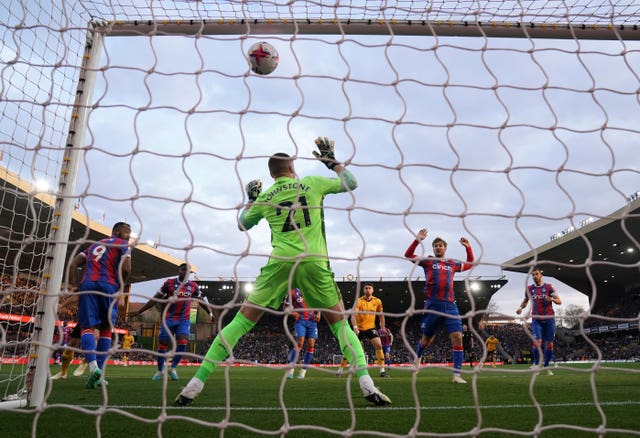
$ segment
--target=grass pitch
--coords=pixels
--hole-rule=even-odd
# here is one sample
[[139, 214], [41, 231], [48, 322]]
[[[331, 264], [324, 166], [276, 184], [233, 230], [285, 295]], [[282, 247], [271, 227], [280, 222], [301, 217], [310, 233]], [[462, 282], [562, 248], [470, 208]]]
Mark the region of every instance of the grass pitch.
[[495, 437], [539, 434], [545, 437], [595, 437], [600, 432], [607, 436], [640, 436], [640, 364], [601, 364], [596, 372], [591, 363], [553, 368], [554, 377], [541, 373], [537, 376], [526, 366], [485, 367], [481, 370], [464, 369], [468, 385], [452, 384], [450, 368], [426, 367], [415, 373], [409, 368], [393, 368], [389, 379], [377, 378], [377, 369], [371, 369], [375, 382], [393, 401], [389, 407], [369, 407], [361, 394], [356, 379], [345, 375], [336, 379], [333, 368], [310, 368], [305, 379], [284, 379], [285, 368], [241, 367], [221, 367], [212, 374], [203, 391], [191, 407], [172, 407], [175, 397], [196, 371], [195, 367], [179, 367], [180, 381], [152, 381], [153, 366], [107, 367], [106, 378], [109, 383], [105, 390], [84, 390], [85, 377], [73, 377], [70, 371], [68, 380], [53, 381], [44, 408], [37, 411], [31, 408], [0, 412], [0, 437], [151, 437], [155, 436], [192, 438], [217, 436], [232, 437], [274, 436], [300, 437], [440, 435]]

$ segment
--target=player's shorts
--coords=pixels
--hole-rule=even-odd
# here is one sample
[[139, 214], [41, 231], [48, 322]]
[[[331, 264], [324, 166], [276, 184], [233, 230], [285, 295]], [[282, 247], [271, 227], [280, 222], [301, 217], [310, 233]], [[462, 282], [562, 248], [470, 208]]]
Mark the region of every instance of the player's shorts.
[[383, 352], [385, 355], [390, 353], [390, 345], [383, 345], [382, 348]]
[[183, 335], [189, 336], [190, 331], [190, 320], [181, 320], [177, 321], [169, 320], [165, 320], [160, 326], [160, 330], [159, 339], [164, 339], [162, 340], [170, 339], [172, 333], [174, 336]]
[[421, 323], [421, 331], [424, 336], [430, 337], [436, 334], [436, 330], [441, 323], [444, 323], [448, 333], [462, 332], [462, 324], [457, 306], [454, 302], [434, 299], [431, 299], [427, 301], [425, 309], [446, 314], [446, 317], [439, 314], [427, 313], [423, 316]]
[[555, 320], [553, 317], [548, 319], [533, 319], [531, 328], [534, 338], [546, 342], [553, 342], [554, 340], [556, 328]]
[[379, 335], [377, 329], [373, 328], [374, 329], [363, 330], [358, 332], [358, 338], [361, 340], [368, 340], [376, 338], [379, 338]]
[[309, 309], [321, 309], [333, 307], [342, 299], [332, 272], [329, 267], [328, 261], [308, 261], [297, 264], [293, 262], [284, 262], [280, 260], [270, 259], [268, 263], [262, 267], [261, 271], [256, 280], [252, 293], [247, 297], [247, 301], [252, 304], [267, 308], [276, 309], [280, 306], [284, 298], [291, 289], [295, 287], [299, 288]]
[[94, 291], [102, 293], [80, 293], [78, 305], [78, 322], [82, 329], [94, 328], [93, 327], [106, 329], [111, 327], [116, 319], [118, 310], [117, 305], [114, 301], [113, 296], [118, 290], [118, 286], [103, 282], [89, 282], [81, 283], [79, 291]]
[[312, 320], [306, 320], [300, 319], [294, 324], [295, 336], [297, 338], [308, 338], [317, 340], [318, 336], [318, 332], [317, 323]]

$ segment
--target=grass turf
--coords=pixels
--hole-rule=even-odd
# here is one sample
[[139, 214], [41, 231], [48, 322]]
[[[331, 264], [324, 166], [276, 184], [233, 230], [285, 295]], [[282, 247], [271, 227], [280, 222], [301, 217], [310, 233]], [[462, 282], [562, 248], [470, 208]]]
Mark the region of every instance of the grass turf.
[[271, 436], [303, 437], [410, 435], [415, 433], [473, 435], [482, 437], [532, 435], [538, 430], [543, 437], [593, 437], [606, 430], [606, 436], [640, 436], [640, 424], [637, 413], [640, 408], [640, 364], [601, 364], [596, 372], [591, 364], [555, 367], [553, 377], [541, 372], [537, 377], [526, 366], [489, 367], [474, 375], [470, 367], [464, 369], [468, 385], [451, 384], [451, 370], [434, 367], [422, 368], [417, 375], [408, 368], [393, 368], [389, 379], [378, 378], [374, 368], [372, 374], [377, 385], [394, 401], [389, 407], [370, 407], [363, 398], [356, 379], [345, 375], [336, 379], [333, 368], [311, 368], [304, 379], [284, 379], [285, 368], [241, 367], [220, 367], [208, 380], [204, 390], [191, 407], [173, 407], [173, 400], [195, 371], [195, 367], [180, 367], [180, 381], [151, 381], [155, 368], [138, 366], [130, 367], [110, 366], [105, 373], [109, 383], [105, 391], [84, 389], [85, 377], [73, 377], [70, 371], [68, 380], [53, 381], [43, 409], [30, 408], [0, 411], [0, 437], [91, 437], [156, 436], [189, 438], [218, 435], [228, 437]]

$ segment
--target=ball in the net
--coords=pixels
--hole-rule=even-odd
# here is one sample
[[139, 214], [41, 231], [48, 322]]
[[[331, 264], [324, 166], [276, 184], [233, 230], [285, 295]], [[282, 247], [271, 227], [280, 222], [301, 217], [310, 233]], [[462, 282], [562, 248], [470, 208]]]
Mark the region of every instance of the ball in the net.
[[279, 56], [277, 50], [270, 44], [266, 42], [258, 42], [251, 46], [248, 52], [248, 58], [251, 70], [255, 73], [261, 75], [268, 75], [276, 69], [279, 61]]

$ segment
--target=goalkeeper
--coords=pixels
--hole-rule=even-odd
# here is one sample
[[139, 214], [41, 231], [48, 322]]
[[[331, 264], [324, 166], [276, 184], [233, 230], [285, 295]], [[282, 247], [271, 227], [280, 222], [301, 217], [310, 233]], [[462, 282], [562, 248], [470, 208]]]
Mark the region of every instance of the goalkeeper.
[[325, 236], [322, 205], [325, 195], [348, 192], [357, 188], [357, 182], [353, 175], [335, 160], [334, 141], [320, 137], [315, 140], [319, 152], [313, 151], [314, 156], [337, 174], [338, 178], [308, 176], [300, 179], [296, 177], [293, 158], [284, 153], [277, 153], [270, 157], [268, 164], [271, 177], [275, 180], [273, 185], [261, 194], [261, 181], [253, 180], [246, 186], [249, 203], [239, 217], [239, 229], [246, 232], [265, 218], [269, 224], [271, 231], [272, 253], [268, 262], [261, 270], [255, 282], [254, 289], [232, 321], [216, 336], [196, 374], [175, 400], [175, 405], [188, 406], [202, 390], [207, 379], [221, 361], [231, 354], [234, 347], [240, 338], [254, 327], [267, 308], [277, 309], [293, 286], [300, 288], [308, 308], [322, 310], [332, 332], [339, 342], [342, 353], [352, 363], [356, 364], [360, 387], [366, 400], [373, 405], [386, 405], [391, 403], [388, 397], [375, 387], [372, 379], [368, 373], [364, 352], [358, 339], [345, 319], [342, 299], [329, 266]]

